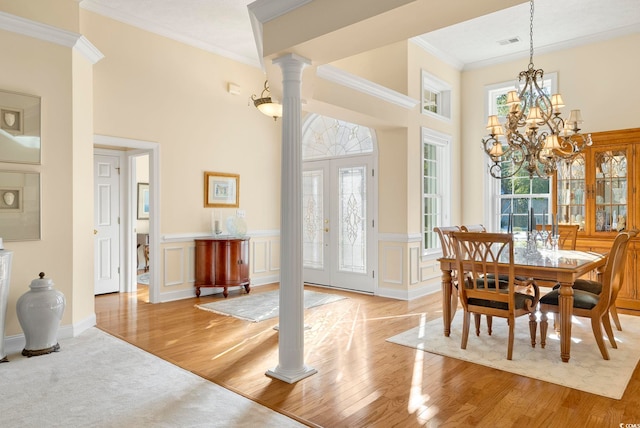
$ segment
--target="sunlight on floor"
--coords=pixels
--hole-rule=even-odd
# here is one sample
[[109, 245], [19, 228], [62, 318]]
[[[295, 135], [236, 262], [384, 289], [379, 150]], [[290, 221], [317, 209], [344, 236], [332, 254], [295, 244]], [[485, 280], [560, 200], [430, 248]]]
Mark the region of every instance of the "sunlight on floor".
[[[416, 414], [421, 415], [430, 408], [424, 405], [431, 398], [422, 394], [423, 386], [424, 358], [425, 352], [421, 350], [416, 350], [413, 367], [413, 371], [410, 391], [407, 410], [411, 414]], [[426, 314], [422, 314], [420, 318], [419, 328], [419, 337], [424, 337], [424, 333], [426, 326]]]

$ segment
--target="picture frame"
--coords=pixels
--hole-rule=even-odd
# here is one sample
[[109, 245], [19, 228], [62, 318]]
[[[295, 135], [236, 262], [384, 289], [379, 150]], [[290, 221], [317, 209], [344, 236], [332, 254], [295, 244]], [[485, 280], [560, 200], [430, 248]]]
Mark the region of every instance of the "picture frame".
[[41, 239], [41, 192], [40, 173], [19, 171], [0, 171], [0, 236], [5, 241], [24, 241]]
[[0, 162], [30, 164], [41, 164], [41, 97], [0, 90]]
[[239, 207], [239, 185], [240, 176], [236, 174], [213, 172], [204, 172], [204, 207], [233, 208]]
[[10, 108], [0, 107], [0, 129], [4, 130], [13, 135], [23, 135], [23, 117], [24, 117], [22, 109], [16, 109]]
[[137, 188], [137, 219], [142, 220], [149, 220], [149, 208], [150, 204], [149, 199], [149, 183], [138, 183]]

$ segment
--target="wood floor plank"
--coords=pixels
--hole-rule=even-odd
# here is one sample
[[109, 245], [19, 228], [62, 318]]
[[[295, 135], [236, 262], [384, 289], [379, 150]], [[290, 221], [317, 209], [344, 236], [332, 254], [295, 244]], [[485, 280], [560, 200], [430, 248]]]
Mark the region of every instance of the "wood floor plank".
[[[640, 368], [636, 369], [622, 400], [615, 400], [386, 342], [389, 337], [441, 316], [440, 292], [408, 302], [361, 294], [307, 287], [314, 290], [344, 295], [348, 299], [305, 310], [305, 323], [312, 327], [305, 332], [305, 363], [319, 372], [293, 385], [266, 376], [265, 372], [278, 364], [278, 333], [273, 328], [278, 319], [254, 323], [198, 309], [194, 305], [219, 300], [217, 295], [149, 305], [144, 288], [137, 295], [124, 293], [96, 297], [96, 314], [98, 327], [162, 358], [282, 413], [294, 416], [310, 426], [339, 427], [501, 426], [554, 427], [576, 426], [587, 427], [640, 423]], [[277, 284], [252, 288], [251, 294], [277, 290]]]

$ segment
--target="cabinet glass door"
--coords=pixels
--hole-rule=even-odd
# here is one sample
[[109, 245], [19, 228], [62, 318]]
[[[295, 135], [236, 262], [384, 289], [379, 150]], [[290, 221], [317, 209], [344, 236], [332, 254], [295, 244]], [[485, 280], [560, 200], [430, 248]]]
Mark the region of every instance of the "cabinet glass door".
[[607, 150], [594, 152], [595, 182], [593, 192], [595, 200], [595, 232], [615, 232], [626, 228], [627, 214], [628, 181], [627, 164], [628, 158], [626, 150]]
[[578, 224], [582, 232], [585, 228], [585, 218], [587, 193], [585, 156], [581, 153], [571, 161], [559, 163], [557, 177], [557, 202], [558, 224]]

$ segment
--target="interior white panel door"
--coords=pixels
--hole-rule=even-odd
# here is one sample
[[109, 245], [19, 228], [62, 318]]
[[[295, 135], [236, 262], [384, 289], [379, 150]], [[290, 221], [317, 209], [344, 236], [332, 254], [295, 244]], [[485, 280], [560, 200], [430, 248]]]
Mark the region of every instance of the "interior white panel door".
[[95, 249], [94, 286], [95, 295], [120, 291], [119, 258], [120, 245], [119, 238], [119, 158], [114, 156], [94, 155], [94, 245]]

